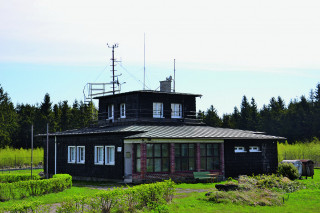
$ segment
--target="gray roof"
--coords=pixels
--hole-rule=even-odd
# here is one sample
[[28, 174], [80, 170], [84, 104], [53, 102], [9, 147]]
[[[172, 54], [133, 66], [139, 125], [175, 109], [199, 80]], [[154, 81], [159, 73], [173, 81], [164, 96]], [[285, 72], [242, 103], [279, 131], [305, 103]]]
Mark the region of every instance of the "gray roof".
[[[285, 138], [276, 136], [266, 135], [265, 133], [252, 131], [233, 129], [221, 128], [217, 128], [208, 126], [180, 125], [182, 126], [166, 125], [139, 125], [135, 124], [135, 125], [120, 126], [106, 127], [86, 128], [55, 133], [51, 133], [50, 136], [69, 135], [85, 135], [89, 134], [126, 133], [132, 133], [132, 135], [125, 138], [128, 139], [149, 138], [158, 139], [199, 139], [267, 139], [284, 140]], [[38, 136], [45, 136], [45, 134], [41, 134], [43, 135]]]

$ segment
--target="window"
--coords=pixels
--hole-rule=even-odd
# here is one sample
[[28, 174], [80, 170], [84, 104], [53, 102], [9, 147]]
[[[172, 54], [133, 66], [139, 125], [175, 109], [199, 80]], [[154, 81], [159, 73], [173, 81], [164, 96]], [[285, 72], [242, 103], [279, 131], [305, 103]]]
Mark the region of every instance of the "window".
[[171, 104], [171, 118], [182, 118], [182, 104]]
[[108, 165], [115, 165], [115, 146], [105, 146], [105, 164]]
[[147, 144], [147, 172], [168, 172], [169, 170], [169, 144]]
[[96, 164], [103, 165], [104, 161], [103, 154], [104, 156], [104, 147], [102, 146], [95, 146], [95, 150], [94, 153], [95, 159], [94, 163]]
[[201, 170], [216, 170], [220, 169], [220, 155], [219, 144], [200, 144], [200, 166]]
[[126, 118], [125, 104], [126, 103], [122, 103], [121, 105], [120, 103], [120, 118]]
[[163, 118], [163, 103], [155, 102], [153, 104], [153, 118]]
[[74, 146], [68, 146], [68, 163], [75, 163], [76, 149], [76, 147]]
[[250, 146], [249, 148], [249, 152], [260, 152], [260, 147], [256, 146]]
[[83, 163], [85, 163], [85, 147], [83, 146], [77, 146], [77, 163], [85, 164]]
[[115, 105], [112, 104], [108, 105], [108, 119], [114, 119], [114, 106]]
[[240, 146], [236, 146], [234, 150], [236, 154], [237, 153], [241, 153], [246, 152], [244, 147]]
[[194, 171], [195, 169], [195, 145], [193, 144], [175, 144], [175, 170], [178, 171]]

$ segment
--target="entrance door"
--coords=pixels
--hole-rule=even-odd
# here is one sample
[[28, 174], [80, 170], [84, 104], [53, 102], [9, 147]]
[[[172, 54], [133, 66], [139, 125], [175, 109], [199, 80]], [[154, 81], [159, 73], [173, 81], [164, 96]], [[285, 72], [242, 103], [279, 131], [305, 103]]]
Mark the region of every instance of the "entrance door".
[[131, 180], [132, 183], [132, 146], [133, 148], [132, 144], [124, 144], [124, 175], [125, 175], [124, 179], [129, 182]]

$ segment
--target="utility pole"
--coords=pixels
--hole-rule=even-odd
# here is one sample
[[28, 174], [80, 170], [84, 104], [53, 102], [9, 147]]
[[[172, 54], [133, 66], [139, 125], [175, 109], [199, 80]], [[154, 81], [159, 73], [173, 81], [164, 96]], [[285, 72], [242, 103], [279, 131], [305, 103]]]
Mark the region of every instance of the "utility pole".
[[115, 70], [116, 72], [115, 68], [115, 64], [116, 60], [114, 56], [114, 49], [117, 48], [118, 48], [118, 44], [114, 44], [110, 46], [111, 45], [107, 44], [109, 48], [112, 48], [112, 57], [111, 59], [112, 63], [111, 67], [112, 66], [112, 83], [113, 87], [112, 85], [113, 96], [115, 93]]
[[173, 92], [175, 92], [175, 82], [176, 78], [175, 73], [176, 73], [175, 66], [175, 58], [174, 61], [174, 74], [173, 87]]
[[143, 86], [143, 90], [145, 90], [145, 32], [144, 34], [144, 75]]
[[33, 125], [32, 123], [31, 130], [31, 180], [33, 180], [32, 174], [33, 168]]

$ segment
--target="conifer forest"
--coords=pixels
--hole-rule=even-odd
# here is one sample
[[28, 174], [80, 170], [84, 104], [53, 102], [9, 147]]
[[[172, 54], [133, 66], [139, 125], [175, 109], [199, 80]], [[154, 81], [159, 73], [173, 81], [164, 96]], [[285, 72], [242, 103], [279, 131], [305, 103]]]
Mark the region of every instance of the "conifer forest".
[[[287, 105], [281, 97], [274, 97], [270, 98], [270, 103], [258, 109], [254, 98], [249, 99], [244, 95], [240, 107], [240, 110], [236, 106], [231, 114], [224, 114], [221, 118], [212, 104], [206, 111], [197, 111], [197, 118], [201, 120], [209, 126], [227, 128], [231, 128], [256, 131], [287, 138], [288, 143], [293, 143], [296, 141], [310, 141], [315, 137], [320, 138], [320, 83], [318, 83], [315, 89], [311, 89], [309, 97], [302, 96], [297, 99], [292, 99]], [[24, 104], [13, 104], [8, 93], [0, 86], [0, 148], [8, 147], [21, 148], [30, 148], [31, 134], [31, 125], [34, 124], [34, 135], [46, 133], [47, 123], [49, 124], [49, 132], [54, 132], [80, 128], [89, 126], [93, 124], [97, 121], [98, 111], [92, 103], [88, 104], [75, 100], [71, 105], [66, 101], [62, 101], [56, 104], [51, 103], [50, 94], [45, 94], [41, 103], [36, 105]], [[42, 145], [36, 142], [35, 146], [39, 147]]]

